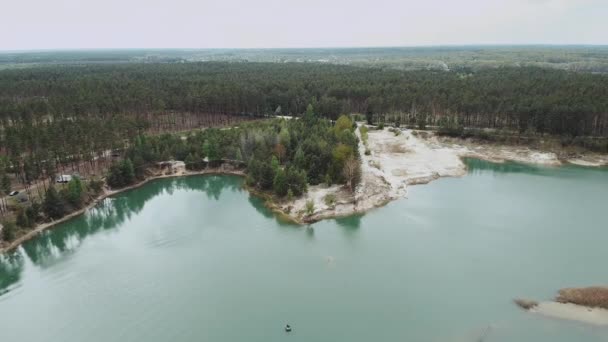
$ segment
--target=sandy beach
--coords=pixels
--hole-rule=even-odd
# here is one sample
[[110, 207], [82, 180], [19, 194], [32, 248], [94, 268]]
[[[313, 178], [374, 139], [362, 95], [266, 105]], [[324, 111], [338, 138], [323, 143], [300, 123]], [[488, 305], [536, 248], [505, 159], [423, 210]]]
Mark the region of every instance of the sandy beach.
[[531, 312], [540, 314], [552, 318], [571, 320], [594, 325], [608, 326], [608, 310], [601, 308], [594, 308], [568, 303], [561, 303], [550, 301], [542, 302], [529, 310]]
[[[427, 183], [441, 177], [458, 177], [466, 174], [466, 167], [461, 158], [476, 158], [498, 163], [509, 161], [551, 166], [557, 166], [565, 164], [554, 152], [536, 150], [519, 146], [489, 145], [451, 139], [441, 139], [431, 132], [399, 129], [397, 134], [387, 128], [380, 130], [369, 128], [366, 146], [362, 140], [359, 128], [355, 131], [360, 140], [359, 145], [362, 172], [361, 181], [353, 194], [341, 186], [336, 185], [329, 187], [322, 185], [311, 186], [307, 194], [290, 202], [285, 201], [277, 204], [277, 209], [289, 216], [295, 221], [303, 223], [366, 212], [374, 208], [382, 206], [393, 200], [406, 197], [408, 186]], [[608, 155], [590, 154], [580, 158], [568, 160], [565, 162], [584, 166], [597, 166], [608, 165]], [[306, 205], [307, 201], [313, 201], [315, 209], [313, 215], [306, 215]], [[329, 195], [336, 199], [334, 203], [326, 203], [325, 198]], [[370, 151], [370, 155], [365, 155], [366, 148]]]

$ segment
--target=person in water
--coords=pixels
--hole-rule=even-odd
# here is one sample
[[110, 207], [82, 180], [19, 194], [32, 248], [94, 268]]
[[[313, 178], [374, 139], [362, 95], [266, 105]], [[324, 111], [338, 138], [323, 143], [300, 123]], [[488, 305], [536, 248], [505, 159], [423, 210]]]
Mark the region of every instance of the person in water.
[[288, 323], [285, 328], [286, 333], [287, 332], [291, 332], [292, 329], [290, 325]]

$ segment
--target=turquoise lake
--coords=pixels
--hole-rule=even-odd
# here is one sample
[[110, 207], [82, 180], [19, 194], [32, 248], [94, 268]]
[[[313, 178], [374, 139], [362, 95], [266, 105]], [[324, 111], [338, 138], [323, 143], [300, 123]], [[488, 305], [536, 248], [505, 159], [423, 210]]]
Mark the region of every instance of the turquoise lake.
[[[511, 302], [516, 296], [548, 301], [560, 288], [608, 284], [608, 222], [608, 170], [569, 166], [554, 168], [466, 160], [470, 170], [464, 178], [448, 178], [409, 188], [408, 196], [361, 216], [322, 221], [307, 227], [280, 222], [260, 201], [241, 188], [242, 179], [230, 176], [200, 176], [158, 180], [105, 201], [98, 206], [28, 242], [12, 254], [0, 257], [0, 340], [25, 342], [190, 341], [527, 341], [536, 342], [608, 341], [608, 328], [546, 318], [520, 310]], [[295, 329], [290, 334], [282, 330], [287, 322]]]

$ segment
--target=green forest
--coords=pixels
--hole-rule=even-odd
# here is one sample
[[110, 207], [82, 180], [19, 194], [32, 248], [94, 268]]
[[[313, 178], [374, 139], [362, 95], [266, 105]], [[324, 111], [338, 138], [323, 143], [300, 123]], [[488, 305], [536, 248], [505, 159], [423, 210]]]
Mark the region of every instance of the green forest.
[[516, 131], [578, 136], [608, 136], [608, 76], [604, 75], [535, 68], [502, 68], [468, 72], [404, 71], [321, 64], [287, 63], [210, 63], [56, 66], [0, 71], [0, 118], [3, 126], [33, 125], [67, 119], [73, 121], [103, 119], [130, 121], [135, 125], [148, 125], [155, 122], [155, 113], [182, 112], [197, 115], [224, 114], [259, 116], [279, 114], [300, 116], [311, 101], [319, 114], [334, 119], [343, 113], [404, 114], [405, 124], [424, 122], [432, 126], [449, 119], [467, 127], [511, 129]]
[[[541, 137], [547, 134], [558, 136], [564, 143], [577, 143], [595, 151], [608, 152], [608, 75], [530, 67], [506, 67], [475, 70], [464, 68], [458, 71], [404, 70], [314, 63], [198, 62], [194, 63], [141, 63], [55, 65], [0, 71], [0, 183], [3, 196], [0, 202], [0, 215], [5, 218], [4, 240], [10, 240], [39, 223], [58, 218], [85, 205], [102, 192], [104, 182], [114, 188], [124, 187], [146, 178], [146, 169], [158, 162], [174, 159], [184, 161], [188, 169], [200, 170], [228, 160], [246, 169], [248, 186], [280, 198], [301, 196], [310, 184], [345, 184], [353, 190], [360, 176], [358, 142], [352, 117], [382, 126], [386, 124], [436, 130], [441, 134], [465, 137], [478, 132], [482, 135], [503, 134]], [[56, 175], [86, 175], [72, 178], [64, 184], [56, 184]], [[21, 190], [16, 205], [5, 196], [15, 189]], [[290, 116], [296, 119], [266, 119], [278, 116]]]

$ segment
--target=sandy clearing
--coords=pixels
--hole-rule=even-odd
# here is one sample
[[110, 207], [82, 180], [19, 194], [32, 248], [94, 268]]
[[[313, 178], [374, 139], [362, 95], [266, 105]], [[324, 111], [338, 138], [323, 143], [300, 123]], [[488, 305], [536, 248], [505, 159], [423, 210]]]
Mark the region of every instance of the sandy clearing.
[[[359, 138], [359, 149], [361, 156], [362, 178], [353, 195], [342, 186], [325, 187], [321, 185], [310, 187], [308, 193], [294, 201], [281, 203], [278, 208], [297, 222], [313, 222], [327, 218], [346, 216], [365, 212], [407, 195], [407, 186], [427, 183], [440, 177], [461, 176], [466, 173], [466, 167], [461, 158], [471, 157], [499, 163], [507, 161], [554, 166], [563, 164], [556, 153], [531, 149], [526, 147], [488, 144], [480, 144], [462, 139], [440, 138], [431, 132], [400, 129], [400, 134], [395, 134], [389, 129], [378, 130], [369, 129], [367, 146], [365, 147], [358, 128], [355, 133]], [[608, 165], [608, 155], [590, 154], [566, 161], [570, 163], [585, 166], [597, 166]], [[313, 201], [315, 208], [313, 215], [305, 215], [307, 201]], [[325, 205], [325, 196], [333, 194], [337, 200], [335, 205]], [[364, 155], [366, 149], [371, 150], [371, 155]], [[359, 127], [365, 123], [359, 122]]]
[[[362, 213], [383, 205], [393, 200], [407, 196], [407, 185], [427, 183], [440, 177], [451, 176], [463, 176], [466, 172], [466, 168], [457, 150], [442, 147], [437, 149], [421, 139], [414, 136], [410, 130], [404, 130], [398, 135], [388, 130], [369, 130], [367, 148], [371, 149], [371, 156], [363, 153], [366, 149], [361, 139], [359, 129], [356, 133], [360, 140], [359, 149], [361, 153], [362, 173], [361, 181], [353, 194], [342, 186], [311, 186], [307, 194], [291, 202], [282, 203], [279, 208], [297, 221], [312, 222], [326, 218], [352, 215], [356, 213]], [[315, 205], [315, 212], [309, 216], [304, 215], [307, 201], [313, 201]], [[329, 194], [333, 194], [336, 198], [336, 205], [328, 206], [325, 202], [325, 197]]]

